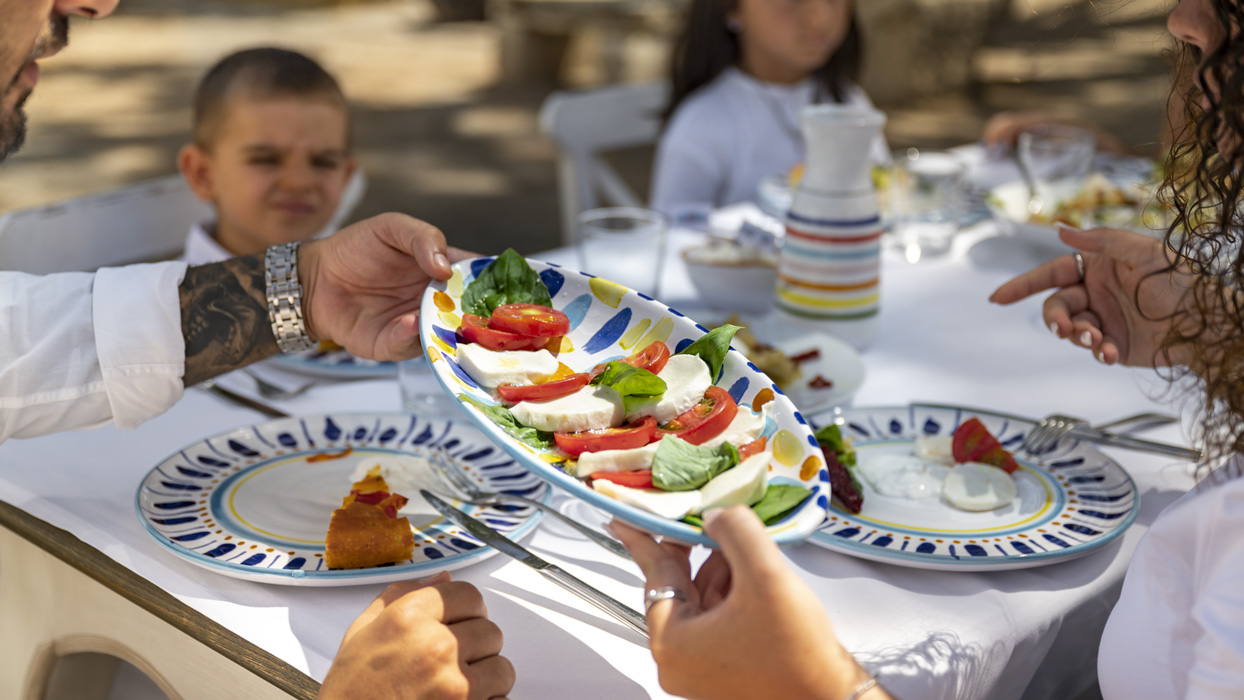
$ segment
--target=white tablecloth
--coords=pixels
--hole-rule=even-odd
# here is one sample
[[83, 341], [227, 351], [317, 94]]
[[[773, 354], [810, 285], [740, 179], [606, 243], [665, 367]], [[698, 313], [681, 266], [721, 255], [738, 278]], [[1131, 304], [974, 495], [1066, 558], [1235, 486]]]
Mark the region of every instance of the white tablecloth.
[[[858, 560], [808, 544], [786, 550], [792, 565], [817, 591], [847, 647], [882, 670], [885, 685], [904, 698], [1068, 698], [1094, 679], [1097, 641], [1135, 545], [1158, 512], [1192, 484], [1186, 466], [1166, 459], [1121, 451], [1109, 452], [1132, 473], [1143, 496], [1140, 517], [1126, 535], [1101, 551], [1075, 561], [1022, 571], [976, 574], [926, 571]], [[897, 405], [920, 400], [990, 408], [1031, 417], [1066, 411], [1097, 422], [1162, 405], [1152, 400], [1165, 386], [1152, 372], [1102, 367], [1085, 352], [1055, 340], [1040, 321], [1039, 300], [1004, 310], [985, 301], [995, 286], [1039, 259], [1016, 241], [991, 237], [988, 224], [961, 235], [951, 256], [911, 265], [889, 251], [884, 266], [883, 303], [878, 339], [864, 354], [868, 374], [855, 405]], [[319, 680], [324, 676], [344, 629], [382, 587], [296, 588], [234, 580], [191, 565], [162, 550], [137, 522], [133, 502], [140, 479], [159, 461], [188, 443], [261, 417], [193, 389], [175, 409], [132, 432], [104, 429], [0, 444], [0, 498], [69, 531], [198, 610]], [[455, 574], [483, 589], [491, 615], [506, 632], [506, 653], [519, 670], [513, 698], [665, 698], [643, 640], [519, 564], [499, 556]], [[605, 552], [564, 527], [546, 521], [526, 543], [531, 549], [621, 600], [641, 608], [641, 580], [636, 567]], [[321, 387], [285, 405], [301, 413], [399, 409], [396, 382], [369, 381]], [[694, 294], [676, 252], [698, 240], [694, 232], [676, 232], [671, 235], [662, 298], [695, 316]], [[599, 523], [601, 517], [580, 503], [559, 496], [559, 507]], [[540, 257], [575, 266], [575, 255], [563, 249]], [[1181, 441], [1178, 427], [1153, 433], [1154, 438]]]

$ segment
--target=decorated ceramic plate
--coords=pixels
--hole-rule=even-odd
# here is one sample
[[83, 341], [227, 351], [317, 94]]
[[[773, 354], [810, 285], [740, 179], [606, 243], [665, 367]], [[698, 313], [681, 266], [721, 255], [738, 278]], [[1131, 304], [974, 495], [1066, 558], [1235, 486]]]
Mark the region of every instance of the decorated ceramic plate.
[[359, 379], [393, 377], [397, 375], [397, 362], [383, 362], [356, 357], [347, 351], [341, 349], [325, 350], [316, 349], [308, 351], [275, 356], [267, 361], [283, 369], [293, 372], [328, 379]]
[[[570, 318], [570, 331], [566, 334], [557, 359], [576, 371], [586, 371], [599, 363], [623, 358], [659, 339], [677, 353], [708, 330], [672, 308], [608, 280], [547, 263], [528, 260], [549, 291], [553, 306]], [[764, 431], [774, 452], [769, 484], [801, 484], [812, 492], [810, 497], [768, 528], [777, 543], [803, 542], [822, 522], [828, 502], [828, 477], [821, 452], [806, 421], [787, 397], [769, 379], [733, 348], [727, 355], [718, 384], [742, 406], [760, 406], [771, 393], [775, 398]], [[493, 259], [479, 258], [457, 263], [450, 281], [432, 283], [424, 296], [420, 318], [421, 335], [437, 379], [454, 396], [465, 394], [485, 404], [496, 405], [496, 399], [478, 385], [456, 363], [457, 343], [456, 331], [461, 324], [461, 296], [465, 288]], [[479, 428], [529, 470], [583, 500], [649, 532], [687, 543], [713, 545], [698, 527], [652, 514], [598, 493], [562, 469], [566, 459], [558, 450], [535, 448], [512, 438], [477, 408], [463, 406]]]
[[[424, 419], [407, 414], [343, 414], [280, 419], [233, 430], [190, 445], [158, 464], [141, 483], [135, 500], [140, 521], [160, 545], [194, 564], [227, 576], [283, 585], [334, 586], [378, 583], [415, 578], [476, 563], [496, 553], [427, 506], [416, 489], [394, 489], [411, 500], [399, 513], [409, 519], [415, 531], [415, 554], [409, 562], [363, 569], [328, 570], [323, 561], [325, 535], [332, 513], [350, 491], [353, 472], [382, 460], [398, 459], [419, 469], [430, 469], [420, 457], [433, 447], [443, 450], [485, 489], [517, 493], [548, 502], [549, 488], [469, 425]], [[542, 514], [532, 507], [498, 506], [486, 507], [454, 502], [511, 539], [521, 537], [533, 530]], [[434, 476], [415, 471], [435, 489]]]
[[[959, 571], [984, 571], [1026, 568], [1061, 562], [1091, 553], [1119, 537], [1134, 521], [1141, 501], [1133, 480], [1118, 464], [1088, 443], [1066, 438], [1037, 460], [1015, 455], [1021, 466], [1013, 475], [1019, 496], [1009, 505], [992, 511], [972, 512], [957, 509], [937, 498], [916, 500], [878, 495], [863, 478], [864, 502], [860, 514], [853, 514], [832, 502], [825, 525], [810, 540], [832, 550], [867, 559], [916, 568]], [[968, 408], [934, 405], [847, 409], [822, 417], [834, 419], [853, 442], [860, 461], [877, 454], [909, 454], [918, 435], [950, 435], [967, 419], [977, 417], [1008, 450], [1016, 448], [1036, 423], [1032, 420]]]

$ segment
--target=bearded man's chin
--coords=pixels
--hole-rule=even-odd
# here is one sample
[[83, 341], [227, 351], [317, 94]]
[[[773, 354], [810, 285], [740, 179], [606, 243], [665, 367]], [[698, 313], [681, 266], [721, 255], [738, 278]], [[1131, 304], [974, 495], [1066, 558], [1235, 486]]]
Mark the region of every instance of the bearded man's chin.
[[8, 156], [18, 151], [24, 143], [26, 132], [26, 114], [19, 108], [9, 115], [0, 115], [0, 162], [4, 161]]

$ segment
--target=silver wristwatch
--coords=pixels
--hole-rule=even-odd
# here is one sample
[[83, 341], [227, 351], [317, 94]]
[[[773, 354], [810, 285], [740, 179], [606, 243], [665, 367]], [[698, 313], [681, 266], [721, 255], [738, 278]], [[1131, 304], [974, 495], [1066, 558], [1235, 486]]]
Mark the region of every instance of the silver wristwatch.
[[269, 318], [278, 347], [282, 353], [298, 352], [311, 349], [316, 345], [307, 334], [302, 311], [302, 291], [297, 272], [297, 254], [300, 243], [295, 242], [269, 247], [266, 252], [265, 265], [265, 281]]

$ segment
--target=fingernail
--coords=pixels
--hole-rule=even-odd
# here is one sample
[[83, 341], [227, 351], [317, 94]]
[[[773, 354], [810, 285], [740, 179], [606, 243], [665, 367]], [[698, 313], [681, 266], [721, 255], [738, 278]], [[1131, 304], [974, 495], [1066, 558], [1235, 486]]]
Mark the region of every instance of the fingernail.
[[1091, 345], [1092, 339], [1091, 333], [1088, 331], [1084, 331], [1080, 337], [1081, 344], [1087, 347]]
[[1102, 364], [1107, 364], [1104, 359], [1104, 353], [1100, 350], [1093, 355], [1097, 361]]
[[438, 266], [445, 267], [449, 267], [449, 263], [446, 256], [440, 253], [436, 253], [434, 256], [434, 261]]
[[707, 511], [702, 514], [702, 518], [705, 528], [711, 525], [712, 522], [719, 518], [724, 509], [722, 508], [716, 508]]
[[1061, 229], [1080, 232], [1084, 231], [1084, 229], [1062, 222], [1056, 222], [1056, 226]]
[[1061, 337], [1057, 323], [1051, 323], [1049, 327], [1050, 332], [1057, 337], [1061, 339]]

